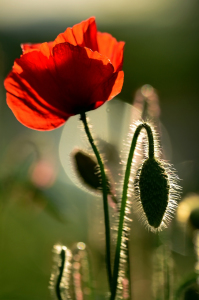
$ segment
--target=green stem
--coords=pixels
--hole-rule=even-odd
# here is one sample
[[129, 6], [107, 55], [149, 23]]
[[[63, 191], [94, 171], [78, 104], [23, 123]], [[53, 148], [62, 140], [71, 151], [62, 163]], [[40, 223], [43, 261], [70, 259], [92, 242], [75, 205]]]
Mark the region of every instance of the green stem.
[[61, 264], [59, 268], [59, 273], [55, 289], [56, 289], [56, 293], [58, 300], [62, 300], [60, 288], [60, 285], [64, 269], [65, 261], [65, 253], [64, 249], [62, 249], [60, 255], [61, 260]]
[[113, 275], [112, 284], [111, 295], [110, 299], [113, 300], [115, 299], [117, 288], [117, 284], [119, 269], [121, 246], [123, 232], [123, 228], [127, 198], [128, 187], [131, 170], [132, 162], [136, 145], [138, 137], [140, 133], [140, 132], [144, 127], [147, 132], [149, 145], [149, 158], [153, 158], [154, 156], [154, 142], [153, 135], [152, 131], [150, 127], [147, 123], [142, 123], [137, 127], [133, 137], [131, 145], [127, 163], [124, 180], [123, 189], [122, 200], [121, 204], [120, 215], [118, 231], [118, 236], [117, 240], [115, 257], [114, 264]]
[[111, 260], [110, 241], [110, 230], [109, 213], [108, 208], [107, 189], [107, 181], [106, 177], [103, 163], [98, 150], [95, 144], [89, 129], [88, 124], [86, 118], [86, 114], [82, 112], [80, 119], [83, 123], [86, 134], [93, 150], [97, 159], [100, 168], [101, 174], [102, 183], [103, 195], [104, 215], [105, 222], [105, 226], [106, 246], [106, 252], [107, 268], [107, 272], [110, 289], [111, 290], [112, 275], [111, 268]]

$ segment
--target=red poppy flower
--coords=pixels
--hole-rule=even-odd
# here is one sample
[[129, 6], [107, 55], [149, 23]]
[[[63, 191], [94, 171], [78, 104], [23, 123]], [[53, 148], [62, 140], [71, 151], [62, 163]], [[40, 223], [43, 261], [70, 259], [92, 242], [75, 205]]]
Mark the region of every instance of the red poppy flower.
[[122, 70], [124, 42], [119, 42], [109, 34], [97, 32], [95, 18], [91, 18], [76, 25], [71, 28], [67, 28], [65, 32], [58, 35], [54, 42], [38, 44], [26, 44], [22, 45], [23, 53], [20, 58], [15, 60], [13, 68], [5, 80], [4, 84], [7, 91], [7, 103], [19, 121], [28, 127], [39, 130], [50, 130], [61, 126], [70, 116], [94, 109], [98, 107], [118, 94], [122, 88], [124, 75]]

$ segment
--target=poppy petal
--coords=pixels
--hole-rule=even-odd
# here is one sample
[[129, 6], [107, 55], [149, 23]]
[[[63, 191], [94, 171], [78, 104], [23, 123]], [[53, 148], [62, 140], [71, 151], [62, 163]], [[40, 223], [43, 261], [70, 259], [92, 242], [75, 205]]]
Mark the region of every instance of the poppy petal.
[[95, 109], [101, 106], [106, 100], [110, 100], [121, 92], [123, 84], [124, 78], [124, 72], [122, 71], [118, 71], [120, 72], [113, 73], [111, 77], [106, 81], [101, 84], [97, 89], [95, 89], [92, 95], [93, 101], [95, 98], [95, 104], [93, 108], [94, 109]]
[[86, 47], [92, 49], [90, 50], [96, 51], [98, 50], [97, 41], [97, 29], [94, 16], [80, 23], [75, 25], [71, 28], [67, 28], [65, 32], [58, 35], [54, 42], [54, 45], [61, 43], [67, 42], [75, 46], [78, 45], [82, 47]]
[[97, 108], [106, 101], [111, 99], [121, 91], [124, 75], [122, 71], [123, 55], [124, 42], [119, 42], [108, 33], [97, 33], [95, 18], [93, 17], [68, 29], [57, 37], [54, 42], [34, 44], [21, 44], [23, 52], [20, 58], [15, 60], [12, 72], [7, 77], [4, 82], [5, 87], [7, 91], [7, 103], [19, 121], [31, 128], [39, 130], [51, 130], [63, 124], [70, 116], [91, 110]]
[[[100, 94], [101, 98], [99, 99], [104, 102], [108, 99], [108, 98], [113, 86], [113, 82], [111, 80], [114, 70], [114, 69], [108, 58], [104, 57], [96, 51], [94, 52], [90, 49], [72, 45], [68, 43], [62, 43], [57, 45], [53, 49], [53, 56], [56, 67], [58, 80], [61, 87], [62, 85], [62, 96], [66, 98], [65, 105], [65, 110], [70, 114], [77, 114], [83, 111], [87, 111], [94, 108], [93, 107], [96, 101], [93, 95], [94, 91], [99, 89], [97, 88], [105, 83], [106, 86], [106, 92]], [[110, 84], [108, 83], [110, 78]]]
[[23, 53], [25, 53], [36, 49], [39, 50], [41, 45], [41, 43], [36, 43], [34, 44], [28, 43], [24, 44], [22, 44], [20, 45]]
[[[53, 55], [49, 57], [43, 54], [48, 45], [42, 43], [43, 52], [35, 50], [22, 55], [20, 59], [16, 59], [13, 69], [5, 81], [5, 87], [7, 91], [7, 101], [9, 106], [13, 111], [18, 119], [25, 125], [34, 129], [49, 130], [59, 126], [67, 120], [69, 116], [92, 109], [96, 105], [96, 101], [103, 103], [112, 95], [115, 82], [119, 74], [113, 73], [114, 69], [108, 58], [87, 48], [72, 45], [68, 43], [62, 43], [57, 45], [53, 49]], [[96, 98], [92, 96], [96, 93]], [[99, 95], [94, 91], [98, 91]]]
[[51, 61], [38, 51], [32, 51], [22, 56], [20, 59], [16, 59], [13, 69], [4, 82], [5, 87], [7, 91], [7, 103], [19, 121], [28, 127], [39, 130], [51, 130], [63, 124], [70, 116], [64, 111], [61, 96], [59, 92], [59, 86], [50, 71], [46, 66], [50, 66]]
[[[21, 48], [23, 53], [24, 54], [33, 50], [40, 50], [42, 43], [36, 43], [34, 44], [28, 43], [24, 44], [21, 44]], [[47, 43], [48, 45], [51, 52], [53, 46], [53, 42], [49, 42]]]
[[107, 33], [105, 33], [97, 32], [97, 36], [98, 50], [101, 54], [108, 57], [113, 65], [114, 66], [115, 72], [122, 70], [123, 60], [123, 52], [125, 43], [123, 42], [119, 42], [111, 35]]
[[59, 111], [57, 114], [56, 110], [52, 111], [46, 108], [46, 109], [41, 107], [34, 101], [34, 97], [31, 97], [30, 94], [25, 92], [21, 93], [21, 88], [22, 86], [19, 82], [18, 84], [13, 72], [7, 79], [5, 85], [6, 88], [15, 90], [13, 95], [12, 92], [7, 92], [7, 103], [10, 108], [13, 112], [18, 121], [19, 121], [24, 125], [30, 128], [38, 130], [51, 130], [57, 128], [65, 123], [69, 116], [67, 117], [60, 114]]

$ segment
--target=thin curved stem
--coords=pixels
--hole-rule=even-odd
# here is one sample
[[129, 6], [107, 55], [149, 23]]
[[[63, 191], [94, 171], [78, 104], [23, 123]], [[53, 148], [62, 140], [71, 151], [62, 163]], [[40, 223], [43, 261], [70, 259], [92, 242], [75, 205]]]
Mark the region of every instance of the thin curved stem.
[[56, 295], [58, 299], [58, 300], [62, 300], [60, 288], [60, 285], [64, 269], [65, 261], [65, 253], [64, 249], [62, 249], [60, 255], [61, 260], [61, 264], [59, 268], [59, 273], [55, 289], [56, 291]]
[[120, 215], [118, 231], [118, 236], [117, 240], [115, 258], [114, 263], [113, 276], [111, 294], [111, 300], [114, 300], [116, 295], [117, 288], [117, 284], [119, 269], [121, 246], [123, 232], [123, 228], [127, 198], [128, 187], [131, 170], [132, 162], [136, 145], [138, 137], [142, 129], [143, 129], [144, 127], [147, 132], [149, 144], [149, 158], [153, 158], [154, 156], [154, 142], [153, 135], [152, 131], [150, 127], [147, 123], [142, 123], [137, 127], [133, 137], [127, 162], [124, 180], [123, 189], [122, 199], [120, 211]]
[[111, 268], [111, 260], [110, 241], [110, 230], [109, 213], [108, 208], [107, 189], [107, 181], [106, 177], [103, 163], [99, 152], [95, 144], [90, 131], [88, 125], [86, 118], [86, 114], [82, 112], [80, 119], [83, 123], [86, 134], [93, 150], [97, 159], [100, 168], [102, 183], [103, 198], [104, 212], [105, 226], [106, 246], [106, 252], [107, 268], [107, 272], [110, 289], [111, 290], [112, 275]]

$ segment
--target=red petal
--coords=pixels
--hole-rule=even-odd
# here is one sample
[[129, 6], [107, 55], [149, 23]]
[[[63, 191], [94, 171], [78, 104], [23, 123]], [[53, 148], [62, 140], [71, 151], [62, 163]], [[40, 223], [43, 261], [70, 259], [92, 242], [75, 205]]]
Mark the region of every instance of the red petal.
[[50, 69], [50, 60], [38, 51], [32, 51], [15, 60], [15, 64], [12, 71], [8, 76], [4, 82], [5, 87], [7, 91], [7, 103], [19, 121], [30, 128], [41, 130], [51, 130], [63, 124], [68, 119], [69, 115], [64, 110], [59, 86], [56, 81], [53, 74]]
[[[24, 44], [21, 44], [21, 46], [23, 53], [24, 54], [33, 50], [40, 50], [42, 43], [36, 43], [34, 44], [28, 43]], [[51, 52], [53, 46], [53, 42], [49, 42], [47, 43], [48, 45]]]
[[118, 71], [120, 72], [113, 73], [111, 77], [105, 82], [104, 82], [95, 90], [94, 91], [92, 95], [93, 101], [95, 98], [95, 104], [93, 108], [94, 109], [95, 109], [102, 105], [105, 101], [102, 101], [102, 99], [110, 100], [120, 93], [122, 89], [124, 78], [124, 72], [122, 71]]
[[109, 84], [109, 80], [112, 76], [114, 69], [112, 65], [108, 59], [97, 52], [94, 52], [87, 48], [76, 46], [66, 43], [62, 43], [57, 45], [53, 48], [53, 54], [60, 85], [62, 88], [63, 97], [66, 99], [65, 104], [65, 108], [68, 114], [77, 114], [83, 111], [87, 111], [94, 108], [96, 100], [93, 96], [94, 91], [99, 89], [97, 88], [107, 82], [107, 87], [105, 93], [101, 93], [101, 101], [105, 102], [111, 94], [113, 84], [112, 80]]
[[110, 60], [114, 67], [115, 71], [118, 71], [122, 70], [123, 60], [124, 42], [117, 42], [117, 40], [111, 35], [107, 33], [103, 33], [99, 32], [98, 31], [97, 36], [98, 50], [102, 55], [107, 56]]
[[58, 35], [54, 42], [54, 45], [65, 42], [67, 42], [75, 46], [78, 45], [84, 47], [90, 48], [91, 50], [96, 51], [98, 50], [97, 43], [97, 30], [94, 16], [80, 23], [75, 25], [71, 28], [67, 28], [65, 32]]
[[111, 79], [112, 83], [113, 82], [112, 90], [107, 100], [111, 100], [112, 99], [121, 92], [123, 86], [124, 78], [124, 72], [122, 71], [120, 71], [115, 74], [117, 74], [116, 77], [112, 78]]
[[13, 70], [8, 76], [5, 81], [5, 87], [7, 91], [7, 102], [9, 106], [13, 111], [18, 120], [28, 127], [43, 130], [49, 130], [57, 127], [64, 123], [71, 115], [77, 114], [97, 107], [120, 92], [123, 81], [123, 72], [113, 73], [114, 69], [109, 59], [96, 52], [91, 51], [90, 49], [72, 45], [68, 43], [63, 43], [56, 45], [53, 49], [53, 56], [48, 57], [45, 51], [48, 51], [48, 47], [45, 43], [39, 48], [43, 51], [32, 51], [22, 55], [20, 59], [16, 59]]

